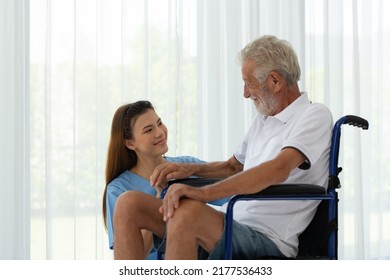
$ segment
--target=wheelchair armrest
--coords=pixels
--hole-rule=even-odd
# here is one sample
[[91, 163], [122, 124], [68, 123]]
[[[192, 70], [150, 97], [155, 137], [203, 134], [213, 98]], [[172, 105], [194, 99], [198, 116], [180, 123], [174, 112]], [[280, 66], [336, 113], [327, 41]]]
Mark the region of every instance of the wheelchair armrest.
[[172, 180], [167, 183], [167, 187], [175, 183], [180, 183], [189, 185], [195, 187], [199, 187], [207, 185], [212, 184], [221, 180], [223, 179], [218, 178], [204, 178], [194, 177], [196, 178], [192, 178], [178, 179]]
[[237, 201], [242, 200], [257, 200], [255, 199], [264, 200], [295, 200], [311, 198], [314, 199], [323, 199], [324, 196], [327, 196], [327, 191], [324, 187], [316, 185], [308, 184], [280, 184], [276, 185], [272, 185], [265, 189], [259, 192], [250, 194], [239, 194], [234, 196], [230, 199], [227, 211], [232, 211], [233, 206]]
[[[287, 196], [318, 195], [322, 195], [326, 194], [326, 188], [316, 185], [306, 184], [280, 184], [276, 185], [273, 185], [259, 192], [253, 194], [241, 195], [235, 195], [241, 198], [248, 197], [253, 198], [267, 196]], [[172, 184], [176, 183], [180, 183], [189, 185], [195, 187], [199, 187], [215, 183], [222, 180], [221, 178], [187, 178], [181, 179], [172, 180], [167, 183], [167, 187], [163, 191], [161, 197], [164, 197], [166, 191]]]
[[217, 178], [203, 178], [195, 177], [193, 178], [177, 179], [169, 181], [166, 186], [161, 193], [160, 198], [164, 198], [165, 194], [170, 186], [173, 184], [178, 183], [185, 184], [194, 187], [200, 187], [218, 182], [219, 181], [223, 179]]
[[[307, 184], [276, 184], [278, 185], [273, 185], [257, 193], [251, 194], [249, 195], [303, 195], [301, 194], [311, 195], [326, 194], [326, 188], [317, 185]], [[167, 183], [167, 187], [175, 183], [180, 183], [189, 185], [195, 187], [199, 187], [215, 183], [222, 180], [221, 178], [203, 178], [195, 177], [197, 178], [192, 178], [178, 179], [172, 180]]]
[[253, 194], [247, 195], [239, 195], [242, 196], [253, 196], [253, 197], [281, 195], [291, 196], [314, 195], [319, 195], [326, 194], [326, 189], [323, 187], [317, 185], [305, 184], [280, 184], [276, 185], [273, 185], [259, 192]]

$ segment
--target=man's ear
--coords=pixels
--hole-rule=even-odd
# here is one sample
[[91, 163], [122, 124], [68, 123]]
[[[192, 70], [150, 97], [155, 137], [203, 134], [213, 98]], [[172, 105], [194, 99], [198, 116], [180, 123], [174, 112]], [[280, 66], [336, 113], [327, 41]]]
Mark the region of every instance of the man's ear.
[[268, 85], [270, 89], [272, 89], [273, 92], [279, 92], [283, 86], [283, 83], [285, 83], [285, 79], [284, 78], [281, 74], [276, 71], [271, 71], [269, 75]]
[[133, 140], [129, 139], [125, 139], [124, 141], [124, 145], [129, 149], [131, 150], [135, 150], [135, 146]]

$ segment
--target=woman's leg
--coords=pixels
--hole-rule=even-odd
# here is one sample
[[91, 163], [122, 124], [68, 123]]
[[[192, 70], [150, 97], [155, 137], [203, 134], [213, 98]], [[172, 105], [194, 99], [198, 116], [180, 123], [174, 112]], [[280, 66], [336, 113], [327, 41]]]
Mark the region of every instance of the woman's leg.
[[141, 231], [143, 228], [163, 238], [165, 231], [165, 225], [162, 214], [159, 213], [159, 209], [162, 204], [161, 200], [157, 198], [141, 192], [133, 191], [129, 191], [122, 194], [118, 199], [115, 207], [113, 220], [114, 228], [114, 259], [146, 259], [146, 252], [143, 237]]

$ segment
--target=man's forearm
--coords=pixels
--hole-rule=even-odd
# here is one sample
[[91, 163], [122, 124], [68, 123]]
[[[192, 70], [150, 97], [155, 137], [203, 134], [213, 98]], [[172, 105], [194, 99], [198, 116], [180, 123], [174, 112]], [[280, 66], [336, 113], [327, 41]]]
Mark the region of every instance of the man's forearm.
[[156, 167], [150, 179], [151, 186], [165, 186], [168, 180], [187, 178], [191, 176], [195, 176], [209, 178], [226, 178], [238, 173], [242, 171], [243, 165], [239, 162], [233, 157], [228, 160], [223, 162], [200, 163], [171, 163], [167, 162]]
[[297, 150], [290, 148], [281, 151], [275, 159], [264, 162], [257, 166], [250, 168], [245, 171], [230, 177], [225, 180], [218, 182], [214, 184], [205, 186], [203, 190], [206, 194], [206, 201], [210, 201], [237, 194], [249, 194], [258, 192], [268, 187], [268, 186], [281, 183], [287, 180], [291, 171], [301, 165], [304, 160], [304, 156]]
[[229, 164], [229, 160], [224, 162], [214, 162], [199, 164], [195, 164], [192, 166], [193, 170], [194, 170], [193, 175], [201, 177], [210, 178], [226, 178], [236, 174], [241, 171], [240, 167]]

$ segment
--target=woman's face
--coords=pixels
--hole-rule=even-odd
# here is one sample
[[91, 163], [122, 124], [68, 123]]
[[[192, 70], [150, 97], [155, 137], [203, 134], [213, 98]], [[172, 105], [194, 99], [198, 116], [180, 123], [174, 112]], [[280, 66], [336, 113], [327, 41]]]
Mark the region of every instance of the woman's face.
[[148, 156], [160, 156], [164, 154], [168, 151], [167, 140], [167, 130], [166, 126], [162, 123], [161, 119], [154, 110], [150, 109], [144, 113], [139, 116], [134, 123], [132, 129], [133, 139], [125, 140], [125, 143], [128, 148], [134, 150], [137, 154], [139, 156], [143, 155]]

